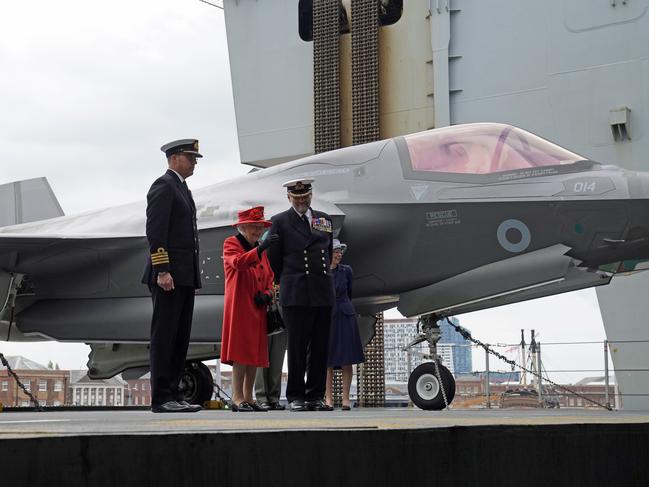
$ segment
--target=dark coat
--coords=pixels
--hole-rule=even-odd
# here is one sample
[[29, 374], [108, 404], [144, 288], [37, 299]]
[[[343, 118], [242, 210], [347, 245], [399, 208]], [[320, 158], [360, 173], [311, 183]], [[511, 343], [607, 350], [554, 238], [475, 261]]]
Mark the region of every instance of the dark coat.
[[332, 249], [331, 217], [325, 213], [311, 209], [313, 219], [321, 218], [327, 221], [329, 226], [329, 231], [318, 230], [308, 227], [292, 207], [287, 210], [270, 218], [273, 224], [269, 233], [280, 235], [279, 244], [269, 247], [269, 257], [275, 276], [275, 281], [280, 284], [280, 305], [285, 306], [333, 306], [335, 298], [330, 269]]
[[143, 283], [156, 285], [158, 272], [170, 272], [176, 286], [185, 286], [197, 289], [201, 287], [199, 261], [199, 244], [196, 220], [196, 208], [191, 193], [172, 170], [168, 171], [154, 182], [147, 195], [147, 210], [146, 233], [150, 251], [150, 255], [142, 279]]
[[332, 272], [336, 296], [336, 303], [332, 311], [332, 323], [330, 333], [328, 360], [328, 367], [338, 367], [365, 362], [354, 306], [351, 300], [352, 296], [353, 272], [351, 266], [340, 264]]

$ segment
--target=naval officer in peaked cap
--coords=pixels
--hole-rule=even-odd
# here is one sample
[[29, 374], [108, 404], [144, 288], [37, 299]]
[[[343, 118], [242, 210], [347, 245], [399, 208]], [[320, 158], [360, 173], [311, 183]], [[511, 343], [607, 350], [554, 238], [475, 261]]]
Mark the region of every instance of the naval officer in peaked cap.
[[153, 412], [194, 412], [200, 410], [200, 406], [186, 403], [179, 387], [184, 370], [192, 323], [195, 290], [201, 287], [199, 263], [199, 246], [196, 219], [196, 209], [192, 195], [185, 180], [192, 175], [200, 154], [197, 139], [182, 139], [165, 144], [161, 148], [167, 158], [168, 170], [153, 183], [147, 195], [146, 232], [150, 252], [142, 282], [148, 284], [153, 300], [153, 313], [151, 325], [150, 352], [151, 386], [151, 408]]
[[271, 233], [280, 235], [279, 244], [269, 248], [269, 257], [276, 279], [280, 286], [280, 302], [288, 334], [288, 380], [286, 395], [292, 411], [318, 410], [329, 411], [333, 409], [323, 402], [326, 382], [326, 371], [331, 312], [335, 297], [330, 268], [332, 249], [332, 221], [329, 215], [311, 208], [312, 188], [313, 179], [297, 179], [284, 183], [291, 208], [272, 217]]

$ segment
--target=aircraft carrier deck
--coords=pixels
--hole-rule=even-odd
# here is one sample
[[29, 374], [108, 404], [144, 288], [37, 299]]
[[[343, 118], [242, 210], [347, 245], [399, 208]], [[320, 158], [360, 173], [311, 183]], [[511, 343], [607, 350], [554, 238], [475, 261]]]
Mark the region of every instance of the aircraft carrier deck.
[[550, 485], [581, 486], [608, 485], [649, 486], [649, 413], [570, 410], [457, 410], [430, 412], [407, 408], [321, 412], [233, 413], [229, 411], [203, 411], [193, 414], [153, 414], [147, 411], [105, 411], [5, 412], [0, 414], [0, 476], [3, 486], [56, 486], [191, 485], [375, 486], [380, 485], [456, 485], [465, 486]]

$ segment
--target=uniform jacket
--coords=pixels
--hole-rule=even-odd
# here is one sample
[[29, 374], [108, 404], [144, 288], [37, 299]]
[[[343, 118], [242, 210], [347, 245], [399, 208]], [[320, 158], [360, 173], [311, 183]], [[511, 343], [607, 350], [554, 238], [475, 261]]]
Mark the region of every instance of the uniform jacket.
[[147, 210], [146, 233], [150, 251], [150, 255], [142, 279], [143, 283], [156, 284], [158, 272], [170, 272], [176, 286], [201, 287], [199, 263], [199, 245], [196, 221], [196, 208], [191, 193], [172, 170], [168, 171], [154, 182], [147, 195]]
[[280, 283], [280, 305], [285, 306], [333, 306], [335, 298], [330, 269], [332, 246], [331, 217], [325, 213], [311, 209], [313, 220], [320, 219], [328, 225], [328, 231], [310, 227], [301, 219], [293, 208], [289, 209], [272, 217], [271, 234], [276, 233], [281, 237], [279, 243], [269, 248], [269, 258], [275, 274], [275, 281]]
[[260, 307], [255, 304], [254, 296], [259, 292], [272, 296], [273, 274], [266, 252], [263, 252], [260, 260], [256, 247], [252, 247], [242, 235], [228, 237], [224, 242], [223, 253], [225, 280], [221, 357], [222, 362], [229, 364], [233, 362], [260, 367], [268, 367], [267, 329], [266, 318], [266, 306]]

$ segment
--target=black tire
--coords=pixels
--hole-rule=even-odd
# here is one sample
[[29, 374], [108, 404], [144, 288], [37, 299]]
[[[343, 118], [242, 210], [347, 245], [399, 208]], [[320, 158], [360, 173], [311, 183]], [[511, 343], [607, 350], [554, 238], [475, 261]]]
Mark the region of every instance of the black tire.
[[194, 361], [192, 362], [187, 362], [185, 368], [183, 377], [180, 386], [186, 401], [192, 404], [196, 404], [201, 405], [212, 398], [214, 387], [212, 375], [208, 367], [201, 362]]
[[[446, 407], [440, 386], [435, 365], [433, 362], [426, 362], [419, 365], [411, 374], [408, 381], [408, 391], [411, 401], [418, 407], [425, 410], [441, 410]], [[454, 398], [456, 388], [454, 378], [447, 368], [439, 363], [439, 371], [446, 396], [449, 406]]]

